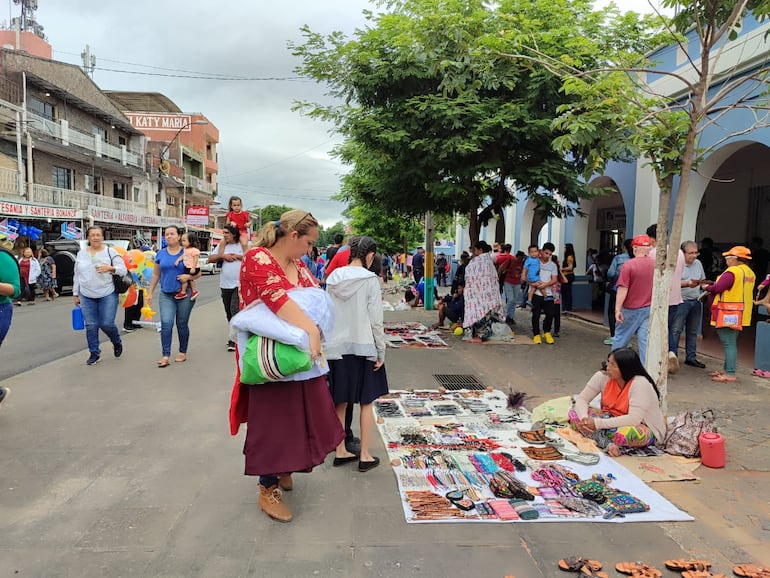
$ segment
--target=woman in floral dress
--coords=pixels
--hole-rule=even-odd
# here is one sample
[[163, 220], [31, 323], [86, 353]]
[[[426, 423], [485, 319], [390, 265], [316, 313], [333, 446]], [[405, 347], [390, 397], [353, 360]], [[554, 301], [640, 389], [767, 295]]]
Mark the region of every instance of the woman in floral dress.
[[484, 241], [478, 241], [472, 249], [473, 257], [466, 267], [464, 296], [465, 304], [463, 322], [464, 329], [470, 328], [472, 333], [471, 342], [478, 343], [488, 338], [491, 334], [491, 321], [505, 319], [505, 310], [499, 287], [498, 277], [492, 247]]
[[[293, 487], [292, 472], [309, 472], [326, 458], [344, 438], [345, 434], [336, 413], [325, 375], [305, 380], [270, 382], [258, 385], [236, 384], [231, 404], [231, 433], [235, 433], [243, 420], [248, 424], [244, 450], [245, 460], [245, 475], [260, 475], [258, 505], [270, 518], [283, 522], [290, 522], [293, 516], [283, 501], [281, 490], [290, 491]], [[289, 295], [288, 290], [297, 287], [317, 287], [317, 282], [300, 258], [316, 243], [318, 236], [318, 223], [311, 213], [301, 210], [293, 210], [282, 214], [280, 220], [267, 223], [258, 233], [257, 246], [246, 254], [243, 260], [240, 277], [241, 309], [259, 299], [281, 319], [305, 331], [309, 339], [311, 357], [315, 360], [321, 358], [321, 331]]]
[[39, 260], [41, 268], [41, 274], [39, 280], [43, 295], [46, 301], [51, 301], [59, 296], [56, 290], [57, 285], [56, 276], [56, 265], [54, 260], [46, 249], [40, 250], [40, 256]]

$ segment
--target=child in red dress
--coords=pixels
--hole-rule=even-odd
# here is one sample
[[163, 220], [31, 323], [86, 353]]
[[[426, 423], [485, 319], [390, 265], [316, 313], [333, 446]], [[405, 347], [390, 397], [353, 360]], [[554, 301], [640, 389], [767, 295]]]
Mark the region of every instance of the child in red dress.
[[228, 210], [226, 217], [228, 223], [237, 227], [240, 233], [240, 241], [243, 248], [244, 252], [247, 250], [249, 235], [250, 214], [246, 211], [242, 211], [242, 199], [237, 196], [231, 196], [228, 202]]

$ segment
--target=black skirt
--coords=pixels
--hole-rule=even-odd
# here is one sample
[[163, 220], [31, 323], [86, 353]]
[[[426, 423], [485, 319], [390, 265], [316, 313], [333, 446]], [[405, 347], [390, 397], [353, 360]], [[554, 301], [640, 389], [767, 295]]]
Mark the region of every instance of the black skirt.
[[374, 372], [374, 362], [361, 356], [349, 355], [343, 355], [342, 359], [329, 361], [330, 370], [329, 374], [330, 391], [335, 404], [349, 403], [369, 404], [381, 396], [389, 393], [386, 373], [384, 365]]

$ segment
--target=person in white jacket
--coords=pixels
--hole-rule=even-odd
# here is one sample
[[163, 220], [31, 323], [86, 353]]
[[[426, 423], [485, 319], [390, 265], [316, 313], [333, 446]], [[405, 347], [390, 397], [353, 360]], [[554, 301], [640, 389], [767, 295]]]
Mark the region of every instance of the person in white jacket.
[[361, 450], [359, 457], [346, 449], [344, 441], [337, 446], [334, 462], [334, 467], [358, 460], [358, 471], [365, 472], [379, 465], [379, 459], [369, 453], [374, 421], [372, 403], [379, 397], [388, 393], [387, 377], [384, 369], [385, 349], [382, 301], [379, 278], [375, 273], [369, 270], [375, 258], [376, 246], [374, 240], [368, 237], [361, 237], [356, 245], [351, 245], [350, 261], [348, 265], [334, 270], [327, 280], [327, 290], [334, 304], [335, 320], [333, 333], [326, 337], [325, 352], [330, 368], [329, 376], [330, 388], [340, 421], [343, 425], [348, 404], [360, 403], [360, 415]]

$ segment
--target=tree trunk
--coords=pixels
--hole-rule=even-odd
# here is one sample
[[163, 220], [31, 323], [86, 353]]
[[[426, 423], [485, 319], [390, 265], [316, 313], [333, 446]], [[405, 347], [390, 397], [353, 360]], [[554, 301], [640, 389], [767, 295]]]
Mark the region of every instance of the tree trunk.
[[666, 413], [667, 370], [668, 356], [668, 317], [671, 271], [667, 266], [667, 231], [669, 211], [671, 202], [673, 174], [658, 180], [660, 191], [659, 209], [657, 224], [656, 252], [652, 298], [648, 330], [648, 339], [645, 364], [646, 368], [657, 385], [664, 414]]
[[469, 209], [469, 221], [468, 230], [471, 246], [474, 246], [479, 240], [480, 228], [478, 214], [480, 203], [479, 197], [475, 190], [471, 190], [472, 184], [470, 184], [468, 189]]

